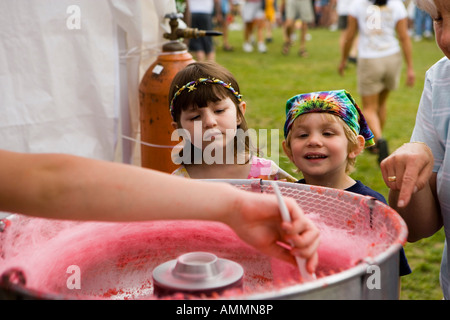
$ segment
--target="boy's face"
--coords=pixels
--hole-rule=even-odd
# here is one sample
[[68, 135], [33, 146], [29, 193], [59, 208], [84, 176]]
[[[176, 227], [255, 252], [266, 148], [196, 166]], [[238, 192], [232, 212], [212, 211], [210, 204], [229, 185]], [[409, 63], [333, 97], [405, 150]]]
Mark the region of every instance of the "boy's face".
[[436, 41], [438, 45], [444, 54], [450, 59], [450, 2], [447, 0], [434, 0], [437, 8], [437, 16], [431, 15], [434, 21], [434, 25], [436, 37]]
[[319, 113], [312, 113], [299, 116], [294, 122], [291, 129], [290, 149], [283, 144], [284, 150], [288, 157], [305, 176], [313, 176], [318, 177], [334, 173], [345, 173], [348, 156], [357, 156], [348, 153], [348, 141], [341, 121], [332, 121], [323, 114]]
[[[181, 128], [186, 130], [190, 133], [191, 141], [197, 148], [203, 150], [209, 145], [213, 144], [218, 148], [226, 146], [229, 142], [233, 140], [236, 133], [237, 127], [240, 123], [238, 119], [236, 107], [232, 100], [228, 97], [217, 102], [209, 102], [207, 107], [201, 108], [195, 108], [193, 107], [181, 112], [180, 119]], [[176, 122], [172, 124], [176, 127]]]

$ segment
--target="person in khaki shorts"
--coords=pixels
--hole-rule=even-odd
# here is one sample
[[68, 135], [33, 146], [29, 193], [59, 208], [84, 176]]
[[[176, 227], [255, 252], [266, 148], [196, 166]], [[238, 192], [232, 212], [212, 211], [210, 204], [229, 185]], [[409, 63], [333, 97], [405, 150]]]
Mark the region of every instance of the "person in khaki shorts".
[[358, 91], [363, 96], [368, 96], [375, 95], [383, 90], [392, 91], [397, 89], [399, 85], [401, 69], [402, 69], [402, 56], [400, 52], [386, 57], [366, 59], [362, 58], [358, 61], [357, 76], [359, 80], [358, 83]]
[[402, 52], [406, 63], [406, 83], [409, 87], [414, 85], [415, 75], [413, 67], [411, 43], [408, 33], [408, 16], [405, 6], [401, 1], [391, 0], [361, 0], [353, 2], [349, 9], [348, 22], [344, 46], [339, 67], [339, 73], [343, 75], [353, 40], [359, 31], [357, 74], [358, 82], [358, 90], [362, 98], [362, 106], [367, 122], [375, 137], [376, 145], [371, 151], [377, 153], [379, 163], [389, 155], [387, 140], [383, 137], [383, 130], [387, 115], [387, 102], [390, 91], [394, 90], [398, 87], [402, 65]]
[[300, 56], [305, 57], [307, 56], [306, 45], [306, 36], [308, 29], [308, 23], [314, 22], [314, 12], [311, 0], [284, 0], [285, 19], [284, 28], [284, 42], [282, 52], [285, 55], [287, 55], [292, 44], [291, 39], [292, 34], [295, 30], [295, 23], [296, 19], [300, 19], [302, 23], [300, 39], [300, 47], [298, 53]]

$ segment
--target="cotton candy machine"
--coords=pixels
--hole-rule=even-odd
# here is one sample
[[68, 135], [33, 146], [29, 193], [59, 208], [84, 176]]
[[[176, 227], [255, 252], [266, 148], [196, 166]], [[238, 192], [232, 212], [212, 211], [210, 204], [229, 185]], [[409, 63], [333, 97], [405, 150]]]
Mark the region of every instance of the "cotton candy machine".
[[[218, 222], [192, 221], [159, 221], [126, 223], [80, 222], [34, 218], [13, 214], [0, 222], [0, 298], [87, 299], [324, 299], [397, 299], [399, 278], [399, 251], [406, 240], [407, 232], [405, 223], [393, 209], [371, 198], [333, 189], [282, 182], [277, 182], [282, 195], [295, 198], [310, 218], [315, 221], [321, 231], [321, 244], [319, 250], [319, 266], [314, 281], [304, 282], [295, 266], [264, 255], [240, 240], [230, 228]], [[155, 280], [160, 267], [171, 262], [162, 272], [174, 272], [174, 263], [183, 257], [177, 272], [185, 273], [190, 270], [195, 270], [188, 277], [197, 276], [196, 272], [214, 273], [216, 259], [230, 262], [236, 269], [230, 271], [235, 280], [226, 277], [220, 290], [194, 294], [172, 291], [162, 295], [155, 294]], [[238, 188], [254, 192], [273, 193], [273, 189], [267, 181], [253, 180], [214, 180], [210, 183], [227, 182]], [[200, 269], [189, 269], [190, 253], [203, 253]], [[163, 276], [164, 281], [175, 274]], [[241, 266], [243, 275], [237, 271]]]

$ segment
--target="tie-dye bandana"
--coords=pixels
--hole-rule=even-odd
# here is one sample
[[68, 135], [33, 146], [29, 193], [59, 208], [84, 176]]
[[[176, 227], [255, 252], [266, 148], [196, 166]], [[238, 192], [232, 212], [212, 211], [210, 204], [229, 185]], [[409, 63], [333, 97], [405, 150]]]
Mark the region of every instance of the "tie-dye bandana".
[[357, 105], [352, 96], [345, 90], [337, 90], [335, 91], [330, 91], [316, 92], [296, 95], [288, 100], [286, 104], [286, 120], [284, 128], [284, 135], [286, 139], [288, 133], [291, 128], [294, 121], [300, 115], [308, 113], [319, 113], [323, 112], [333, 114], [342, 118], [347, 125], [358, 135], [362, 135], [365, 139], [365, 146], [368, 147], [374, 145], [374, 136], [369, 128], [365, 119], [360, 109]]

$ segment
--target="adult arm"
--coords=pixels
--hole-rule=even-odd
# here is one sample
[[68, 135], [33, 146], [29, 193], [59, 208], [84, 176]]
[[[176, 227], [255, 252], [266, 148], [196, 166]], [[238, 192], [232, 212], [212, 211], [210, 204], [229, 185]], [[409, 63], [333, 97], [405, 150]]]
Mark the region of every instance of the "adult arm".
[[344, 72], [352, 45], [355, 39], [358, 32], [358, 23], [356, 18], [350, 15], [349, 15], [347, 19], [347, 27], [345, 31], [344, 43], [343, 46], [341, 56], [341, 60], [338, 69], [339, 74], [342, 76], [344, 75]]
[[415, 81], [415, 74], [413, 66], [412, 50], [412, 46], [410, 37], [408, 33], [408, 18], [405, 18], [398, 21], [396, 27], [396, 31], [398, 35], [404, 58], [406, 65], [406, 73], [407, 71], [406, 80], [406, 84], [409, 86], [413, 86]]
[[[380, 164], [382, 174], [386, 184], [390, 188], [389, 195], [389, 204], [393, 208], [400, 214], [407, 224], [409, 232], [408, 241], [416, 241], [432, 235], [442, 227], [443, 223], [436, 191], [436, 180], [437, 174], [432, 171], [434, 160], [432, 153], [428, 146], [422, 143], [407, 143], [398, 149]], [[389, 177], [395, 177], [397, 181], [390, 181]]]
[[[60, 154], [26, 154], [0, 150], [0, 210], [25, 214], [39, 217], [80, 220], [117, 221], [136, 221], [162, 219], [183, 219], [212, 220], [225, 223], [235, 230], [239, 237], [263, 252], [294, 263], [293, 253], [307, 259], [308, 271], [313, 272], [318, 261], [317, 250], [319, 239], [319, 231], [303, 213], [301, 209], [293, 199], [287, 199], [288, 208], [292, 217], [292, 223], [282, 223], [276, 196], [243, 191], [224, 183], [207, 182], [173, 176], [160, 172], [129, 165]], [[278, 245], [276, 241], [290, 241], [294, 242], [291, 253]]]

